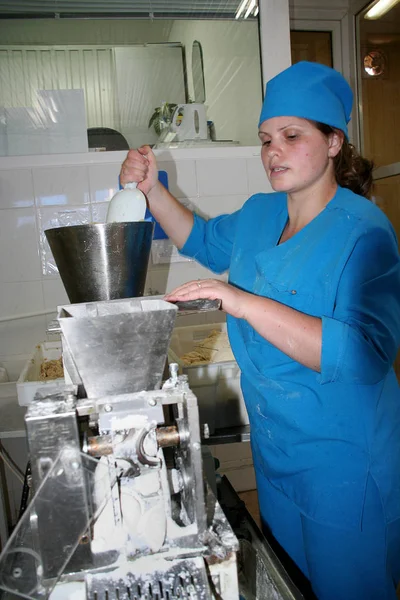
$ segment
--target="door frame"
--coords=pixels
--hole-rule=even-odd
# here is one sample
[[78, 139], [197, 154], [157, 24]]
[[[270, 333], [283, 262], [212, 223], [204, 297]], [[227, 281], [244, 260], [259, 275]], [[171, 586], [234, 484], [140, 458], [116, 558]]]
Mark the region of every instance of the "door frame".
[[[359, 114], [358, 91], [356, 77], [355, 50], [355, 36], [352, 37], [349, 33], [353, 20], [347, 11], [335, 10], [329, 15], [335, 18], [316, 19], [305, 18], [309, 12], [298, 10], [296, 18], [290, 19], [290, 28], [294, 30], [323, 31], [327, 31], [331, 33], [332, 39], [332, 47], [333, 67], [337, 70], [342, 73], [353, 89], [354, 97], [353, 117], [348, 126], [350, 142], [360, 148], [359, 123]], [[316, 8], [314, 17], [320, 16]]]
[[331, 33], [332, 39], [332, 52], [333, 68], [343, 73], [342, 46], [342, 39], [341, 22], [337, 21], [323, 20], [325, 21], [316, 20], [290, 19], [290, 30], [299, 31], [318, 31]]
[[[361, 87], [361, 74], [360, 70], [357, 70], [358, 62], [361, 58], [359, 55], [357, 44], [358, 35], [357, 20], [356, 22], [357, 14], [360, 12], [373, 2], [373, 0], [350, 0], [349, 14], [353, 25], [352, 28], [352, 38], [351, 38], [354, 49], [354, 64], [357, 94], [357, 108], [358, 142], [358, 146], [363, 152], [363, 125], [362, 121], [363, 111]], [[373, 174], [373, 180], [376, 181], [390, 177], [400, 175], [400, 162], [394, 162], [374, 169]]]

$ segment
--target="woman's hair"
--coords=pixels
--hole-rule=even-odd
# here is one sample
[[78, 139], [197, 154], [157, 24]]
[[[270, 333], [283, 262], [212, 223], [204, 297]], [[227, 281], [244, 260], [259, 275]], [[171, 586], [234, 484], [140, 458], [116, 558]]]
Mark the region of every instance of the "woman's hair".
[[[342, 146], [340, 152], [334, 157], [334, 165], [336, 181], [340, 186], [348, 188], [355, 193], [363, 196], [369, 198], [370, 193], [373, 181], [372, 177], [373, 163], [360, 155], [354, 146], [344, 137]], [[315, 122], [317, 129], [327, 136], [337, 131], [332, 127], [323, 123]]]

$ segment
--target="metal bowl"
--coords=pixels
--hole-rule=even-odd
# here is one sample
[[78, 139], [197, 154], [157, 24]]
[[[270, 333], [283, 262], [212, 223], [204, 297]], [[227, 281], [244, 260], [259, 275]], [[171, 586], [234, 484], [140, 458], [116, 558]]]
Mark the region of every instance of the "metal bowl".
[[143, 296], [153, 235], [154, 223], [143, 221], [139, 222], [81, 225], [48, 229], [45, 233], [69, 299], [71, 303], [76, 303], [118, 299]]

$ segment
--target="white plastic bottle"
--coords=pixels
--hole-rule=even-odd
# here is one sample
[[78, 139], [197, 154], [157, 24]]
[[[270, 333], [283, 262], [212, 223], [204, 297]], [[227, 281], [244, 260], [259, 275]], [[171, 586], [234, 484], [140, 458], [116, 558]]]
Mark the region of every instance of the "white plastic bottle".
[[137, 187], [137, 183], [133, 182], [125, 184], [124, 189], [117, 192], [111, 200], [107, 212], [106, 223], [121, 222], [129, 222], [140, 221], [144, 219], [146, 211], [146, 200], [144, 195]]

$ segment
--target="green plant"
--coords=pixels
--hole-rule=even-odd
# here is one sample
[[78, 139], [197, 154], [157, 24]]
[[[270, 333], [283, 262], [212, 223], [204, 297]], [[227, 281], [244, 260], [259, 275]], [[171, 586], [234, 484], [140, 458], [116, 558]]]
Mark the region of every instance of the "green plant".
[[148, 127], [153, 126], [155, 131], [157, 135], [160, 135], [161, 131], [167, 126], [171, 123], [173, 114], [178, 104], [163, 102], [160, 107], [156, 107], [149, 121]]

